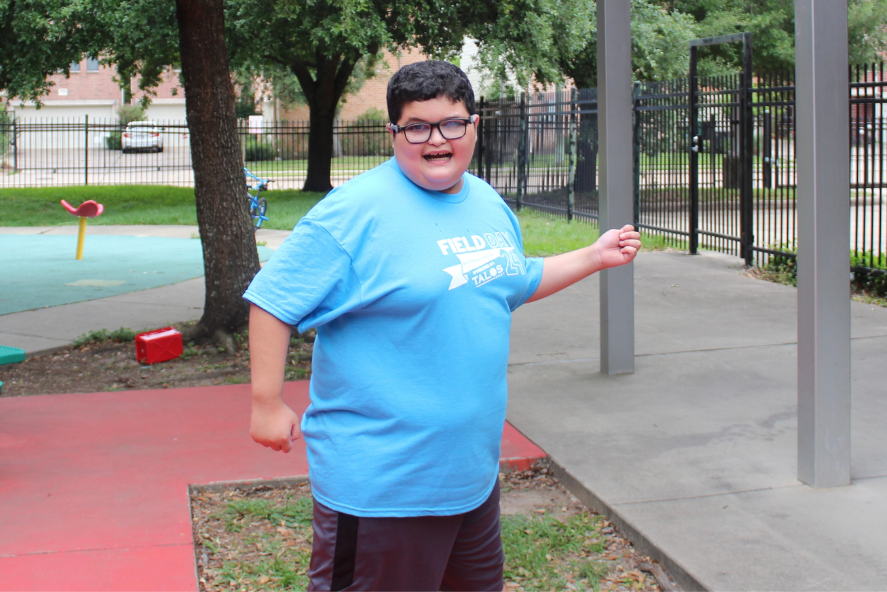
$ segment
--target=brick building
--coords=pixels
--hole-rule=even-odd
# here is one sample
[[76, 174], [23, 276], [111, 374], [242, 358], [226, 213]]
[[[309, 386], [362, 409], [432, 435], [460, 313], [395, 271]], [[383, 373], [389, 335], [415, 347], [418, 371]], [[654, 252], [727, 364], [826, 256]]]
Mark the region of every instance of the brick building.
[[[70, 75], [56, 74], [49, 78], [54, 84], [42, 101], [42, 107], [38, 110], [33, 102], [12, 101], [9, 108], [14, 112], [17, 119], [50, 118], [68, 118], [82, 120], [86, 114], [92, 119], [116, 119], [118, 109], [123, 103], [123, 92], [114, 80], [116, 68], [102, 65], [97, 60], [86, 58], [71, 66]], [[387, 84], [393, 74], [405, 65], [429, 59], [417, 49], [403, 51], [400, 57], [386, 52], [375, 76], [367, 81], [357, 94], [346, 96], [338, 117], [343, 120], [352, 120], [374, 108], [387, 114], [386, 96]], [[163, 83], [155, 89], [146, 117], [153, 121], [185, 121], [185, 93], [178, 81], [178, 72], [171, 70], [165, 74]], [[266, 97], [258, 106], [266, 120], [306, 121], [310, 118], [307, 104], [284, 109], [274, 97]], [[462, 56], [462, 64], [470, 64], [473, 44], [468, 42]], [[142, 97], [135, 78], [131, 83], [132, 92], [135, 100]], [[480, 89], [479, 80], [469, 73], [477, 93]]]
[[[70, 75], [56, 74], [49, 78], [55, 84], [42, 100], [43, 106], [37, 110], [35, 103], [28, 101], [22, 105], [20, 101], [13, 100], [10, 105], [17, 119], [50, 118], [71, 118], [82, 119], [87, 115], [92, 119], [117, 119], [117, 110], [123, 103], [123, 92], [114, 80], [116, 68], [101, 65], [97, 60], [86, 58], [71, 66]], [[149, 120], [185, 120], [185, 102], [184, 93], [178, 82], [178, 73], [171, 70], [164, 74], [162, 84], [155, 89], [156, 93], [148, 110], [147, 115]], [[134, 99], [139, 99], [144, 94], [138, 91], [137, 80], [131, 82]]]
[[[372, 108], [378, 109], [383, 113], [387, 114], [386, 94], [388, 82], [395, 72], [404, 65], [427, 60], [427, 56], [414, 49], [410, 51], [404, 51], [401, 56], [396, 56], [388, 52], [384, 53], [383, 63], [377, 66], [375, 76], [366, 81], [363, 86], [357, 94], [346, 96], [345, 101], [339, 111], [339, 119], [352, 121]], [[306, 104], [281, 110], [279, 119], [287, 121], [307, 121], [309, 117], [309, 110]], [[263, 111], [268, 118], [273, 118], [272, 107], [264, 102], [265, 107]]]

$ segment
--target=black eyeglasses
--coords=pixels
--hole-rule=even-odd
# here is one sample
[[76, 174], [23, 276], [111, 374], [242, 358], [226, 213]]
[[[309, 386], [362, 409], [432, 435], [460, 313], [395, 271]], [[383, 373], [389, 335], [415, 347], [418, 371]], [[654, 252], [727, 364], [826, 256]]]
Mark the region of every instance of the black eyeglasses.
[[389, 129], [395, 133], [403, 132], [406, 140], [412, 144], [421, 144], [426, 142], [431, 138], [432, 130], [436, 127], [444, 139], [451, 140], [459, 139], [465, 136], [468, 124], [477, 122], [477, 115], [473, 115], [468, 118], [456, 118], [448, 119], [435, 123], [416, 123], [403, 126], [399, 126], [393, 123], [389, 123]]

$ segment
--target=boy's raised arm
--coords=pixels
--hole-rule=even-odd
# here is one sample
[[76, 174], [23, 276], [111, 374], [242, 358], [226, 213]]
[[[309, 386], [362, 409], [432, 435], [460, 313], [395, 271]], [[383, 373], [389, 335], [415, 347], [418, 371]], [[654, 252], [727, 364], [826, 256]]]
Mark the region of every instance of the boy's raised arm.
[[249, 334], [252, 398], [252, 409], [250, 425], [250, 434], [255, 441], [276, 451], [289, 452], [292, 448], [292, 441], [300, 437], [299, 417], [283, 402], [282, 395], [286, 359], [291, 333], [290, 326], [256, 305], [252, 304], [250, 309]]
[[640, 236], [630, 224], [620, 229], [612, 229], [603, 234], [595, 243], [587, 247], [563, 254], [545, 258], [542, 277], [538, 287], [528, 302], [539, 300], [557, 292], [588, 276], [601, 270], [626, 264], [632, 261], [640, 248]]

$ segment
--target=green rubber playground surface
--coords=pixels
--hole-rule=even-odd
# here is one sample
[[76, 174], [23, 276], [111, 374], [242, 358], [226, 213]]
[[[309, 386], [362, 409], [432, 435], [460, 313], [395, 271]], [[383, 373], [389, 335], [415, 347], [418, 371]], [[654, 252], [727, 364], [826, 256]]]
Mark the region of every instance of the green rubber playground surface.
[[[83, 260], [75, 260], [77, 236], [0, 234], [0, 315], [16, 312], [107, 297], [175, 283], [203, 276], [202, 243], [196, 239], [124, 236], [86, 235]], [[272, 250], [258, 246], [260, 260], [267, 260]]]

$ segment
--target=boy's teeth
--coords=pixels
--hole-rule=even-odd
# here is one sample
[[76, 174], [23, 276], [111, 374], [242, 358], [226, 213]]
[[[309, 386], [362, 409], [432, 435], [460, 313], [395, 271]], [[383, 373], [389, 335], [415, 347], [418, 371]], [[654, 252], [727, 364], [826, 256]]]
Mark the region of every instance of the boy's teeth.
[[451, 157], [451, 153], [441, 153], [437, 154], [430, 154], [423, 157], [427, 160], [436, 160], [447, 159]]

